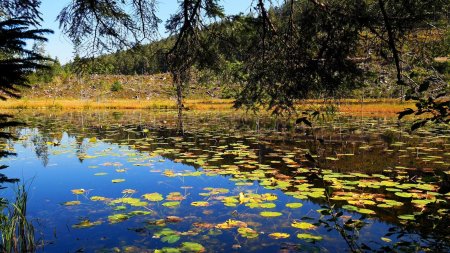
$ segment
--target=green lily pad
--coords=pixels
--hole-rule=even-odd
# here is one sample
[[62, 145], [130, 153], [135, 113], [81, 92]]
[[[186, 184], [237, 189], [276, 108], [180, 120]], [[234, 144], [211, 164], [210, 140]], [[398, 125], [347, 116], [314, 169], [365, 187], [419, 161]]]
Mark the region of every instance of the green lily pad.
[[180, 236], [175, 234], [173, 234], [171, 235], [165, 236], [161, 238], [161, 239], [162, 242], [166, 242], [170, 244], [177, 242], [180, 238]]
[[239, 229], [238, 227], [238, 232], [242, 237], [251, 239], [254, 238], [258, 237], [258, 233], [254, 230], [250, 228], [246, 227], [240, 227]]
[[193, 242], [183, 242], [181, 246], [181, 250], [183, 251], [190, 252], [204, 252], [205, 250], [205, 249], [201, 244]]
[[113, 207], [115, 208], [112, 210], [118, 211], [122, 211], [127, 209], [128, 208], [124, 205], [120, 205], [120, 206]]
[[72, 225], [73, 228], [77, 228], [79, 229], [92, 227], [98, 225], [99, 225], [103, 222], [99, 221], [92, 222], [86, 219], [87, 220], [84, 220], [79, 223]]
[[181, 253], [181, 250], [177, 248], [175, 248], [165, 247], [161, 249], [157, 249], [153, 252], [156, 253]]
[[342, 208], [350, 211], [357, 211], [358, 209], [358, 207], [351, 205], [343, 205]]
[[384, 208], [391, 208], [394, 206], [387, 204], [386, 204], [382, 203], [384, 204], [378, 204], [377, 207]]
[[398, 218], [404, 220], [415, 220], [415, 216], [413, 215], [399, 215]]
[[301, 203], [288, 203], [287, 202], [286, 207], [295, 209], [298, 208], [302, 207], [304, 205]]
[[411, 198], [412, 196], [412, 194], [411, 193], [401, 192], [395, 192], [394, 194], [397, 196], [404, 198]]
[[262, 211], [264, 212], [260, 212], [260, 215], [264, 217], [277, 217], [282, 215], [282, 213], [280, 212]]
[[138, 207], [144, 207], [148, 205], [148, 203], [140, 200], [140, 199], [137, 198], [125, 197], [123, 198], [116, 199], [110, 202], [110, 204], [114, 205], [117, 204], [127, 204], [131, 206]]
[[362, 214], [375, 214], [375, 211], [368, 209], [362, 208], [358, 208], [356, 211]]
[[126, 220], [130, 217], [128, 215], [124, 214], [116, 214], [108, 216], [108, 221], [113, 224], [116, 223], [118, 223]]
[[417, 206], [424, 206], [430, 203], [433, 203], [434, 201], [435, 200], [425, 199], [415, 199], [410, 202], [414, 204]]
[[302, 234], [298, 234], [297, 237], [298, 238], [300, 239], [314, 241], [321, 240], [323, 239], [322, 236], [317, 236], [310, 234], [304, 233]]
[[180, 202], [176, 201], [168, 201], [170, 202], [165, 202], [161, 205], [163, 206], [171, 208], [178, 207], [180, 204]]

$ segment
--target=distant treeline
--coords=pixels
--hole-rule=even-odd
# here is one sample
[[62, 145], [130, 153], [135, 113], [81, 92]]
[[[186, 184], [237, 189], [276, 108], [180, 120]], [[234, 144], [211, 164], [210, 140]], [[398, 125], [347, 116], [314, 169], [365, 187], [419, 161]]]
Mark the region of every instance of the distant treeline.
[[[195, 76], [194, 83], [212, 86], [241, 85], [248, 81], [248, 69], [254, 56], [253, 48], [261, 42], [259, 21], [257, 17], [249, 14], [229, 17], [221, 22], [210, 24], [208, 31], [201, 34], [201, 58], [200, 63], [194, 66]], [[102, 75], [148, 75], [169, 72], [167, 56], [175, 41], [172, 36], [146, 45], [140, 45], [130, 49], [93, 58], [81, 58], [77, 56], [73, 61], [62, 67], [58, 62], [48, 64], [53, 68], [35, 73], [31, 83], [51, 82], [54, 76], [95, 74]], [[337, 97], [400, 97], [404, 95], [404, 88], [396, 84], [396, 70], [387, 62], [392, 61], [389, 50], [379, 45], [385, 42], [375, 38], [371, 31], [367, 30], [360, 35], [350, 60], [365, 72], [365, 81], [356, 85], [348, 83], [340, 86], [333, 94]], [[401, 63], [403, 68], [408, 70], [412, 79], [419, 75], [426, 75], [430, 68], [442, 75], [446, 80], [450, 80], [450, 33], [448, 17], [442, 16], [435, 16], [433, 23], [416, 30], [399, 49], [406, 55]], [[272, 23], [279, 29], [289, 29], [289, 22], [285, 22], [287, 13], [285, 5], [278, 7], [274, 7], [268, 10]], [[319, 91], [310, 93], [314, 97], [326, 96]], [[321, 45], [307, 45], [313, 48], [307, 50], [316, 50]], [[274, 62], [274, 69], [278, 64]], [[275, 45], [282, 48], [284, 45]]]

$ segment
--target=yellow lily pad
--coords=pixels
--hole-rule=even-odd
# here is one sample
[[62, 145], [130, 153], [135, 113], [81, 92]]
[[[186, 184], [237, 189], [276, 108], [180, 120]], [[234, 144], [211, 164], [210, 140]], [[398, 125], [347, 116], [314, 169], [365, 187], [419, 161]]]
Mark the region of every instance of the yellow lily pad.
[[277, 233], [273, 233], [269, 234], [270, 237], [274, 239], [283, 239], [291, 237], [289, 236], [291, 235], [287, 233], [283, 233], [275, 232]]
[[142, 195], [143, 198], [150, 201], [156, 202], [161, 201], [163, 200], [163, 196], [159, 193], [155, 192], [156, 193], [150, 193]]
[[104, 201], [107, 199], [105, 197], [99, 196], [92, 196], [90, 199], [90, 200], [95, 201]]
[[79, 201], [70, 201], [62, 203], [66, 206], [72, 206], [79, 205], [82, 203]]
[[260, 215], [264, 217], [278, 217], [282, 215], [282, 213], [280, 212], [264, 211], [259, 213], [261, 214]]
[[205, 207], [209, 206], [209, 203], [205, 201], [195, 201], [197, 202], [192, 202], [191, 205], [194, 206], [201, 207]]
[[75, 189], [71, 190], [72, 193], [76, 195], [80, 195], [85, 193], [87, 191], [84, 189]]
[[316, 227], [316, 226], [310, 223], [304, 222], [300, 222], [294, 221], [291, 225], [292, 227], [301, 229], [305, 230], [309, 230], [317, 228]]

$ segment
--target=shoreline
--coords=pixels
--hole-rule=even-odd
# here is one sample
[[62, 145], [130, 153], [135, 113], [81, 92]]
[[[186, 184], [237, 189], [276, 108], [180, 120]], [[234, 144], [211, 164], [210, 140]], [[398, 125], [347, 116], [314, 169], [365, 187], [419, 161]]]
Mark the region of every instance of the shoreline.
[[[116, 99], [97, 101], [93, 100], [67, 99], [28, 99], [12, 99], [5, 101], [0, 101], [0, 109], [7, 110], [26, 110], [30, 109], [47, 110], [144, 110], [177, 110], [176, 101], [172, 99], [139, 100], [123, 99]], [[374, 99], [368, 99], [362, 102], [355, 99], [344, 99], [337, 101], [309, 100], [303, 101], [297, 105], [297, 111], [312, 110], [318, 110], [321, 106], [324, 111], [330, 108], [336, 112], [351, 115], [362, 116], [396, 116], [398, 112], [402, 111], [406, 108], [415, 108], [415, 102], [402, 102], [397, 99], [384, 99], [380, 100]], [[233, 99], [186, 99], [184, 103], [185, 110], [202, 111], [212, 111], [216, 110], [223, 111], [245, 111], [245, 109], [237, 109], [233, 108]]]

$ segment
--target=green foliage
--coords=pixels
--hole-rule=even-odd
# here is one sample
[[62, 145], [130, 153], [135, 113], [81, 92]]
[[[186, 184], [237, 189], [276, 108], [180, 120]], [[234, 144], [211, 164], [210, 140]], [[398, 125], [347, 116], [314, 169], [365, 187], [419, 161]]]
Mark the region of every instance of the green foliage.
[[124, 89], [123, 88], [123, 87], [121, 83], [122, 82], [116, 81], [112, 83], [110, 90], [113, 92], [117, 92]]
[[2, 213], [0, 217], [1, 246], [2, 252], [14, 252], [18, 253], [23, 252], [34, 252], [36, 247], [34, 237], [34, 228], [31, 222], [28, 221], [26, 216], [27, 204], [27, 200], [28, 196], [24, 185], [22, 185], [17, 187], [16, 198], [15, 203], [8, 205], [4, 203], [0, 207], [7, 210], [6, 214]]
[[132, 47], [134, 43], [130, 40], [138, 41], [151, 38], [156, 34], [157, 29], [157, 25], [160, 21], [156, 15], [156, 1], [152, 0], [132, 1], [131, 0], [123, 1], [95, 0], [97, 1], [83, 0], [76, 0], [70, 2], [67, 6], [63, 8], [57, 18], [63, 31], [67, 33], [72, 40], [77, 49], [84, 50], [88, 53], [93, 53], [92, 49], [97, 52], [105, 50], [114, 50], [117, 48], [127, 48]]
[[[189, 82], [195, 81], [210, 87], [225, 87], [223, 97], [237, 97], [236, 107], [258, 108], [265, 107], [277, 112], [295, 109], [295, 105], [299, 100], [307, 98], [348, 97], [399, 97], [404, 98], [407, 90], [411, 93], [434, 71], [444, 75], [444, 82], [448, 81], [448, 64], [436, 64], [433, 58], [449, 55], [448, 0], [420, 1], [416, 0], [400, 1], [389, 0], [367, 1], [334, 0], [316, 1], [285, 1], [280, 6], [261, 0], [254, 2], [254, 14], [225, 17], [220, 1], [190, 0], [179, 1], [179, 9], [166, 21], [166, 28], [170, 34], [169, 38], [144, 46], [137, 44], [130, 46], [127, 39], [136, 37], [150, 38], [159, 21], [155, 14], [155, 1], [125, 1], [119, 2], [78, 0], [65, 7], [58, 18], [64, 29], [77, 45], [93, 45], [95, 49], [131, 48], [127, 50], [95, 58], [78, 58], [70, 65], [84, 73], [111, 74], [141, 74], [171, 72], [176, 90], [177, 102], [181, 118], [182, 100]], [[131, 15], [127, 8], [127, 4], [139, 15]], [[417, 73], [423, 73], [416, 77], [411, 76]], [[422, 94], [425, 99], [430, 94]], [[192, 75], [195, 68], [197, 76]], [[432, 102], [437, 98], [430, 96]]]
[[47, 83], [51, 83], [54, 79], [56, 77], [62, 77], [66, 75], [66, 72], [57, 59], [53, 60], [55, 61], [49, 61], [45, 63], [46, 68], [40, 69], [38, 69], [28, 76], [29, 83], [32, 85], [35, 84]]
[[30, 29], [29, 27], [33, 25], [33, 23], [25, 18], [18, 17], [20, 18], [12, 18], [0, 21], [0, 89], [4, 95], [0, 95], [0, 99], [4, 100], [8, 97], [19, 97], [17, 86], [27, 86], [28, 81], [27, 77], [33, 70], [47, 68], [42, 62], [49, 60], [49, 59], [33, 51], [26, 48], [26, 41], [30, 40], [39, 41], [43, 41], [47, 40], [42, 35], [52, 32], [50, 30], [40, 29]]
[[[375, 72], [377, 76], [392, 73], [388, 81], [394, 80], [398, 83], [405, 84], [400, 61], [406, 62], [407, 57], [402, 55], [413, 55], [417, 52], [409, 54], [402, 54], [410, 47], [409, 51], [422, 50], [415, 41], [411, 41], [412, 35], [418, 35], [426, 25], [444, 19], [448, 3], [441, 1], [349, 1], [287, 1], [285, 5], [267, 10], [263, 0], [258, 6], [259, 40], [246, 63], [246, 69], [249, 73], [248, 81], [238, 98], [236, 106], [247, 106], [254, 107], [265, 106], [277, 112], [292, 108], [299, 99], [307, 98], [313, 95], [335, 97], [367, 82], [369, 75]], [[389, 67], [383, 70], [381, 63]], [[417, 61], [410, 63], [417, 66]]]

